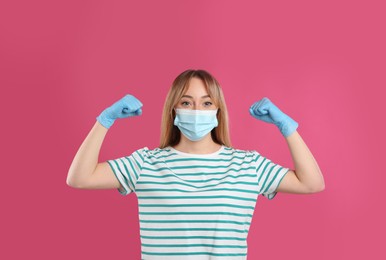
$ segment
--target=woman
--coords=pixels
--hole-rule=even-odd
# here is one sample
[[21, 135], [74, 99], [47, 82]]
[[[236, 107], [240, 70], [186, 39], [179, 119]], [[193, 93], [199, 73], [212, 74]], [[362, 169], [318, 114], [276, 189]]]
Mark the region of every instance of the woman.
[[105, 135], [116, 119], [142, 115], [142, 103], [132, 95], [127, 95], [106, 109], [97, 117], [97, 121], [78, 151], [68, 172], [67, 183], [72, 187], [88, 189], [117, 188], [122, 195], [127, 195], [134, 191], [138, 196], [142, 259], [247, 259], [247, 236], [258, 195], [273, 199], [277, 192], [298, 193], [314, 193], [324, 190], [324, 180], [316, 162], [297, 131], [298, 123], [282, 112], [267, 97], [250, 106], [250, 114], [255, 118], [277, 125], [289, 146], [296, 170], [291, 170], [274, 163], [255, 151], [246, 151], [232, 148], [229, 136], [227, 109], [220, 85], [216, 79], [205, 70], [186, 70], [175, 79], [165, 101], [162, 119], [160, 147], [151, 150], [146, 147], [137, 150], [129, 156], [98, 163], [98, 155]]

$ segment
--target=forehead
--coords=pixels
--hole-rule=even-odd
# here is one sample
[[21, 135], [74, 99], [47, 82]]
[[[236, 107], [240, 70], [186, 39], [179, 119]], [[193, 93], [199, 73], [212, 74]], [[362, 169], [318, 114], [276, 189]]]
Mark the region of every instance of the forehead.
[[208, 95], [208, 93], [204, 83], [201, 79], [194, 77], [190, 80], [186, 93], [185, 91], [184, 95], [195, 96], [201, 96]]

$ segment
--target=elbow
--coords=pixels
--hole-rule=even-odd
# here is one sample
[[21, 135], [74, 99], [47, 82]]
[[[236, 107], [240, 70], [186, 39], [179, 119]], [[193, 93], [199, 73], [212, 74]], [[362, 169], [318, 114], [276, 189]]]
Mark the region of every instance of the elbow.
[[67, 179], [66, 183], [69, 187], [78, 189], [82, 189], [86, 187], [85, 186], [80, 184], [76, 182], [68, 181]]
[[314, 193], [323, 192], [321, 191], [325, 190], [325, 184], [323, 176], [321, 172], [320, 171], [316, 174], [314, 174], [315, 176], [318, 175], [318, 178], [313, 180], [312, 184], [309, 185], [308, 188], [309, 193]]
[[321, 185], [320, 190], [321, 191], [325, 190], [325, 182], [323, 181]]
[[69, 187], [76, 188], [81, 188], [81, 186], [78, 180], [77, 182], [72, 176], [71, 178], [71, 174], [70, 174], [67, 176], [66, 183]]
[[321, 191], [325, 190], [325, 184], [324, 179], [322, 174], [320, 173], [321, 178], [320, 182], [318, 186], [317, 192], [321, 192]]
[[66, 184], [71, 187], [73, 188], [82, 189], [88, 189], [90, 185], [89, 186], [91, 174], [84, 176], [84, 174], [79, 174], [79, 172], [77, 172], [69, 171], [66, 180]]
[[315, 189], [314, 188], [314, 193], [322, 192], [325, 188], [325, 187], [324, 183], [323, 185], [321, 185]]
[[322, 192], [325, 188], [325, 183], [323, 182], [319, 183], [321, 184], [315, 185], [309, 188], [309, 193], [315, 193]]
[[69, 187], [74, 187], [74, 175], [73, 171], [70, 170], [72, 169], [70, 169], [67, 174], [66, 181], [66, 185], [71, 186]]
[[76, 187], [76, 184], [69, 178], [66, 179], [66, 184], [71, 187], [74, 188]]

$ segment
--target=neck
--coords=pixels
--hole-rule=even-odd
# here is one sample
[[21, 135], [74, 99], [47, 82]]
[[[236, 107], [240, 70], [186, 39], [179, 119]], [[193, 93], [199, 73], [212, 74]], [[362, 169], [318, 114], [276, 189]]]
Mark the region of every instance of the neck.
[[181, 134], [181, 139], [179, 143], [172, 148], [174, 148], [179, 151], [187, 153], [200, 154], [204, 154], [213, 153], [219, 150], [221, 146], [220, 144], [215, 143], [211, 137], [210, 133], [207, 135], [202, 139], [198, 141], [191, 141]]

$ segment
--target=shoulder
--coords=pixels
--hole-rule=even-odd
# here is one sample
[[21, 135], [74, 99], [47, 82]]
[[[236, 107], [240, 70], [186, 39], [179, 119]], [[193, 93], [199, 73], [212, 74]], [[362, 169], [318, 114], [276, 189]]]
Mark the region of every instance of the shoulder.
[[229, 156], [236, 157], [256, 157], [260, 154], [255, 150], [245, 150], [232, 147], [225, 147], [224, 150], [224, 154], [231, 155]]
[[167, 148], [159, 148], [157, 147], [153, 149], [149, 149], [148, 147], [144, 147], [137, 150], [133, 152], [136, 153], [142, 156], [144, 158], [142, 159], [155, 160], [165, 158], [171, 154], [171, 150]]

